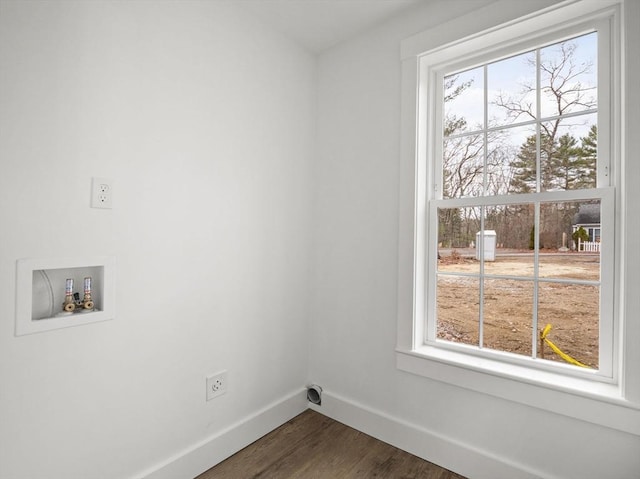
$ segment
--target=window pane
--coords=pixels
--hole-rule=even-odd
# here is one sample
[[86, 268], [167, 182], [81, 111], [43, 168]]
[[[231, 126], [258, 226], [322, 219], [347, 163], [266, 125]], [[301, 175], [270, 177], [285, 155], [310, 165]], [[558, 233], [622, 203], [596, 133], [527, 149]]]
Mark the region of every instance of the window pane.
[[574, 117], [541, 123], [541, 179], [540, 177], [542, 191], [582, 189], [596, 187], [597, 145], [597, 114], [587, 114]]
[[437, 284], [437, 338], [477, 346], [479, 342], [479, 282], [477, 278], [460, 276], [438, 275]]
[[489, 95], [488, 116], [490, 126], [496, 126], [510, 124], [514, 122], [529, 121], [536, 118], [536, 54], [532, 51], [494, 63], [488, 65], [488, 91]]
[[[599, 341], [599, 287], [593, 286], [559, 283], [540, 283], [538, 301], [538, 326], [541, 331], [549, 323], [553, 327], [546, 337], [565, 354], [581, 363], [593, 368], [598, 368]], [[550, 346], [545, 342], [543, 352], [539, 347], [538, 356], [553, 361], [568, 362], [552, 350]]]
[[531, 356], [532, 352], [533, 285], [531, 281], [506, 280], [500, 279], [485, 279], [484, 283], [483, 326], [483, 347], [496, 350]]
[[445, 112], [444, 133], [445, 137], [469, 131], [476, 131], [482, 129], [484, 125], [484, 92], [483, 67], [447, 76], [444, 80], [444, 108]]
[[[534, 254], [533, 229], [535, 213], [533, 204], [512, 204], [481, 207], [438, 208], [438, 271], [476, 274], [480, 273], [480, 260], [485, 259], [485, 273], [490, 274], [516, 276], [533, 276], [534, 268]], [[484, 211], [484, 235], [481, 234], [481, 211]]]
[[572, 234], [572, 225], [574, 217], [578, 210], [578, 204], [574, 202], [562, 202], [560, 203], [542, 203], [540, 207], [540, 223], [538, 232], [539, 236], [539, 245], [541, 252], [556, 252], [562, 248], [567, 248]]
[[540, 50], [541, 93], [541, 111], [542, 117], [557, 116], [592, 109], [597, 106], [597, 34], [596, 32], [546, 47]]
[[483, 194], [484, 156], [484, 143], [482, 135], [468, 135], [444, 140], [443, 151], [443, 198], [475, 197]]
[[438, 271], [473, 273], [479, 273], [479, 263], [476, 259], [476, 251], [475, 246], [476, 234], [480, 228], [480, 207], [463, 207], [459, 208], [438, 208]]
[[540, 261], [539, 276], [545, 278], [556, 278], [600, 281], [600, 201], [578, 202], [542, 203], [540, 209]]
[[513, 204], [509, 205], [503, 205], [487, 206], [485, 210], [485, 230], [492, 230], [496, 232], [496, 245], [499, 256], [507, 253], [514, 254], [519, 254], [530, 257], [526, 261], [532, 263], [533, 249], [534, 248], [532, 230], [534, 225], [535, 215], [535, 209], [533, 204]]
[[494, 130], [488, 133], [487, 184], [486, 195], [494, 195], [517, 193], [526, 193], [534, 191], [536, 186], [536, 155], [535, 142], [536, 134], [535, 125], [507, 128], [499, 130]]

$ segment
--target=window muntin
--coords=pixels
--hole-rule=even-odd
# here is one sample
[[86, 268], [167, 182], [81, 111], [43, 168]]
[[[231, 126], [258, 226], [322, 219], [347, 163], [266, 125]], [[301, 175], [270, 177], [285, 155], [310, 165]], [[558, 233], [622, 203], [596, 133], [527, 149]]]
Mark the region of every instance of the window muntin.
[[[607, 84], [597, 85], [598, 31], [591, 31], [468, 68], [439, 66], [434, 76], [441, 89], [436, 98], [442, 101], [441, 131], [436, 131], [435, 178], [441, 177], [442, 189], [433, 188], [430, 206], [429, 251], [437, 252], [437, 261], [429, 261], [425, 343], [447, 348], [461, 348], [470, 354], [497, 354], [506, 361], [535, 360], [531, 365], [554, 367], [553, 361], [565, 362], [539, 338], [547, 323], [552, 325], [552, 342], [606, 379], [612, 375], [612, 276], [601, 271], [612, 272], [613, 255], [613, 225], [595, 251], [583, 252], [578, 262], [573, 218], [583, 205], [596, 205], [601, 216], [613, 216], [612, 194], [601, 179], [608, 181], [605, 162], [598, 162], [598, 120], [606, 126], [607, 119], [598, 118], [598, 95], [605, 96]], [[590, 225], [589, 238], [600, 236], [602, 225]]]

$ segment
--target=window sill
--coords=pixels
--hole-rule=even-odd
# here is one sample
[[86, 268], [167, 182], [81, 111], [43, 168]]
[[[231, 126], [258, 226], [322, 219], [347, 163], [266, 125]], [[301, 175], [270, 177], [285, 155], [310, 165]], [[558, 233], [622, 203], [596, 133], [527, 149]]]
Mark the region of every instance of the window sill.
[[624, 398], [620, 386], [583, 378], [569, 377], [565, 375], [506, 363], [486, 358], [476, 357], [462, 353], [432, 346], [424, 346], [414, 350], [397, 350], [396, 359], [398, 369], [432, 379], [493, 396], [633, 434], [640, 435], [640, 404], [632, 403]]

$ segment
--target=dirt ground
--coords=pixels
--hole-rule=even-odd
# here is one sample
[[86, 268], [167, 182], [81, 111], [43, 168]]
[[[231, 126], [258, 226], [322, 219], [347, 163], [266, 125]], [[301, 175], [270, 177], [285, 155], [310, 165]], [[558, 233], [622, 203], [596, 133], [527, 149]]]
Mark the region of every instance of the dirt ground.
[[[501, 279], [485, 279], [483, 310], [484, 316], [483, 347], [528, 356], [532, 355], [533, 282], [526, 279], [533, 277], [533, 254], [528, 251], [496, 255], [496, 262], [485, 262], [485, 274], [501, 275]], [[570, 284], [556, 282], [540, 282], [538, 297], [538, 329], [535, 333], [540, 358], [539, 333], [548, 323], [553, 326], [547, 337], [565, 353], [591, 368], [598, 368], [599, 320], [599, 287], [590, 285]], [[438, 299], [438, 338], [478, 346], [479, 330], [479, 279], [467, 276], [439, 275], [437, 291]], [[599, 254], [563, 253], [540, 253], [540, 277], [551, 279], [599, 280]], [[441, 251], [438, 267], [439, 272], [462, 273], [478, 273], [480, 264], [472, 255], [453, 251]], [[544, 349], [544, 359], [565, 362], [545, 344]]]

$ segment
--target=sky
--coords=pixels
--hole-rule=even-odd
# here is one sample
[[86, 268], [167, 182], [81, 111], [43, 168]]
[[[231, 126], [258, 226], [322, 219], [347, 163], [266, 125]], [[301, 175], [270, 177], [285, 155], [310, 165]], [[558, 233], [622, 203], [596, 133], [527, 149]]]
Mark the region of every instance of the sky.
[[[514, 121], [506, 116], [506, 109], [491, 103], [501, 96], [503, 99], [522, 98], [521, 92], [524, 84], [534, 85], [536, 80], [535, 51], [530, 51], [489, 64], [487, 70], [488, 115], [491, 125], [510, 125]], [[466, 118], [470, 130], [484, 122], [484, 77], [483, 66], [474, 69], [457, 73], [456, 86], [471, 81], [470, 86], [454, 99], [446, 103], [445, 108], [446, 113]], [[589, 88], [588, 95], [595, 98], [597, 85], [596, 70], [597, 46], [597, 32], [570, 39], [567, 43], [575, 46], [573, 59], [576, 69], [582, 69], [583, 64], [591, 64], [589, 71], [574, 78], [571, 83], [581, 82], [582, 89]], [[579, 120], [565, 121], [565, 131], [571, 132], [577, 137], [585, 136], [590, 125], [595, 123], [595, 113]], [[553, 44], [540, 49], [541, 61], [546, 64], [559, 64], [562, 58], [560, 44]], [[541, 108], [542, 117], [558, 114], [557, 105], [542, 95]], [[518, 144], [527, 136], [536, 130], [531, 126], [514, 130], [511, 135]], [[531, 93], [523, 98], [533, 106], [531, 111], [535, 114], [535, 93]], [[522, 115], [517, 121], [531, 120], [530, 116]], [[542, 85], [548, 84], [548, 78], [542, 73]], [[572, 112], [578, 111], [582, 108], [573, 108]], [[576, 123], [588, 123], [580, 127]]]

